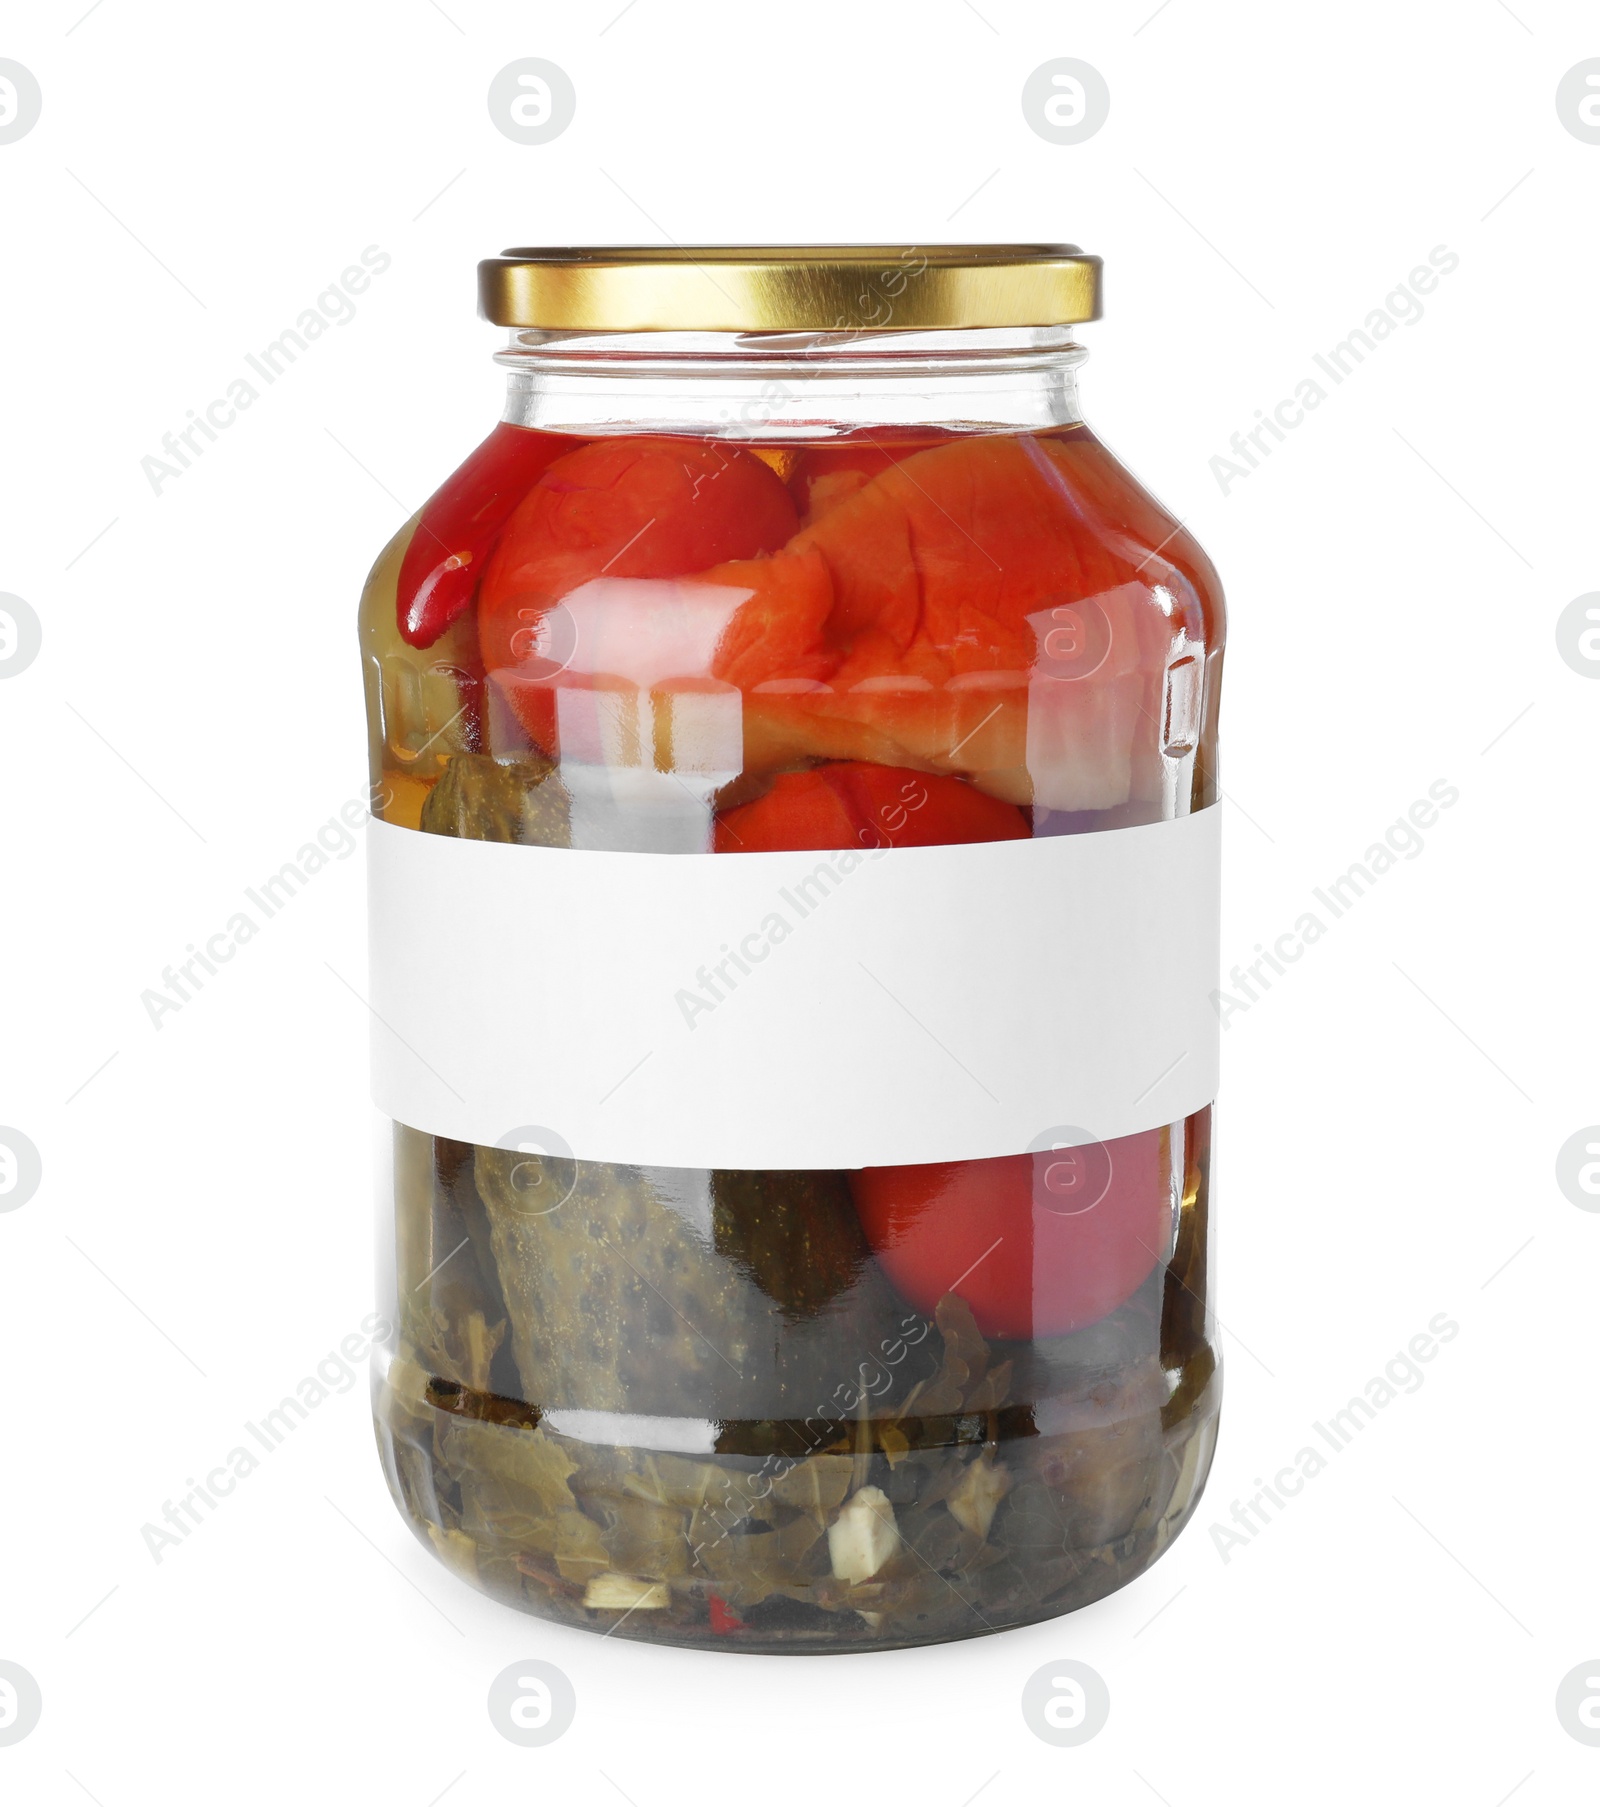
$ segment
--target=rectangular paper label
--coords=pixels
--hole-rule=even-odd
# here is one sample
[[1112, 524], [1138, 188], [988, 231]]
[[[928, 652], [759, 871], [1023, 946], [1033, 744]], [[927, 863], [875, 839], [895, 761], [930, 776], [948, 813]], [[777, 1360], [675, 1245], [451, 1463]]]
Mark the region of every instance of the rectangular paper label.
[[1218, 1070], [1219, 812], [1215, 807], [1173, 821], [1097, 833], [987, 844], [840, 852], [670, 855], [554, 849], [454, 839], [373, 821], [369, 841], [374, 1097], [387, 1115], [423, 1131], [483, 1145], [527, 1143], [610, 1163], [761, 1169], [840, 1168], [994, 1157], [1046, 1145], [1124, 1136], [1182, 1118], [1214, 1099]]

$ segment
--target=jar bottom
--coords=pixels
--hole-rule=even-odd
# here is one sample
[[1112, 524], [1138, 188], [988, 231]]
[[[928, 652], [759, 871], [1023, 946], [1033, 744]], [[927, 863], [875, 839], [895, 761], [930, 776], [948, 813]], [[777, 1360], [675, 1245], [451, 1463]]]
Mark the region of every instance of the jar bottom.
[[1127, 1584], [1151, 1566], [1194, 1511], [1208, 1473], [1218, 1424], [1218, 1377], [1209, 1347], [1176, 1380], [1164, 1402], [1085, 1414], [1054, 1430], [1049, 1403], [1003, 1425], [995, 1415], [908, 1423], [904, 1450], [890, 1454], [879, 1432], [870, 1453], [833, 1449], [787, 1461], [604, 1447], [557, 1434], [519, 1403], [428, 1379], [413, 1364], [396, 1360], [375, 1387], [375, 1425], [386, 1478], [398, 1508], [421, 1542], [464, 1579], [501, 1602], [557, 1623], [654, 1644], [766, 1654], [823, 1654], [916, 1647], [1015, 1629], [1082, 1608]]

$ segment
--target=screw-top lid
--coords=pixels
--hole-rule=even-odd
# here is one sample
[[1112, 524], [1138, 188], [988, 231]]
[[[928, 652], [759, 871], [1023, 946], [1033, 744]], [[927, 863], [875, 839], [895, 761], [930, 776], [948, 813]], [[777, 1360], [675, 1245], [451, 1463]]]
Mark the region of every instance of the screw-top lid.
[[867, 332], [1068, 325], [1100, 317], [1101, 260], [1070, 245], [1013, 244], [1009, 245], [910, 245], [515, 248], [479, 264], [480, 309], [487, 319], [502, 326], [575, 331]]

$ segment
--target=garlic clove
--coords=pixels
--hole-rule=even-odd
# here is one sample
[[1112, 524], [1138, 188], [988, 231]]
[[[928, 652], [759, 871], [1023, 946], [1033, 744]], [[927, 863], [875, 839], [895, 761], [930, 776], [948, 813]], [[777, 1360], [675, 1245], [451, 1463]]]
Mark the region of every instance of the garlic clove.
[[981, 1455], [967, 1467], [960, 1481], [947, 1498], [946, 1503], [952, 1515], [962, 1528], [986, 1539], [999, 1503], [1012, 1486], [1012, 1476], [1005, 1466]]
[[611, 1610], [652, 1610], [666, 1607], [670, 1600], [670, 1590], [664, 1582], [647, 1580], [608, 1571], [593, 1575], [587, 1583], [583, 1599], [584, 1607]]
[[879, 1487], [863, 1486], [847, 1501], [828, 1531], [828, 1548], [833, 1575], [851, 1585], [871, 1579], [895, 1554], [902, 1543], [892, 1504]]

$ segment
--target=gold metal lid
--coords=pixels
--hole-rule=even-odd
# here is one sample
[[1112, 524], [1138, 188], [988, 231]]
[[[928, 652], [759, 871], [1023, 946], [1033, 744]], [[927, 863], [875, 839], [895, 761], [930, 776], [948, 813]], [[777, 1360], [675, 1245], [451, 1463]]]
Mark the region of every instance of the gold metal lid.
[[691, 331], [789, 332], [926, 330], [1067, 325], [1100, 317], [1101, 260], [1070, 245], [992, 245], [764, 247], [755, 246], [515, 248], [479, 264], [480, 312], [501, 326], [596, 332]]

